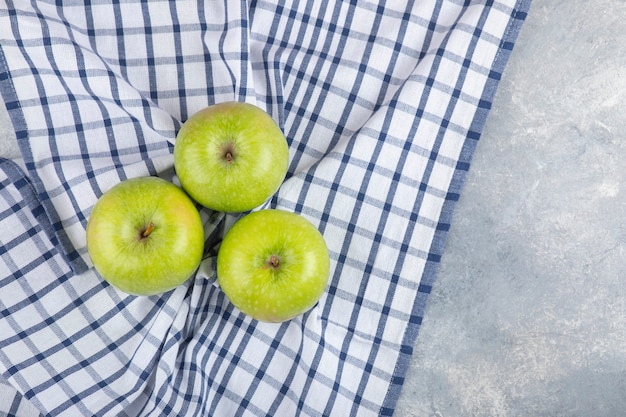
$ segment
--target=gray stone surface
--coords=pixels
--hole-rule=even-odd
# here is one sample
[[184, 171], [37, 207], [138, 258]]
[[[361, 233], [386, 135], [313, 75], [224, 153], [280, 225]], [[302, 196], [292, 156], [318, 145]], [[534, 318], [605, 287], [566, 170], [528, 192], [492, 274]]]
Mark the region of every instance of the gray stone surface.
[[[434, 287], [397, 411], [396, 416], [591, 416], [626, 416], [626, 99], [626, 2], [622, 0], [535, 0], [508, 65], [456, 211], [437, 281]], [[0, 110], [0, 155], [16, 156], [11, 127], [5, 114]]]
[[11, 159], [21, 159], [20, 152], [15, 137], [15, 133], [4, 103], [0, 95], [0, 157]]
[[429, 303], [396, 416], [626, 416], [626, 37], [624, 33], [626, 2], [619, 0], [535, 0], [505, 73], [458, 205], [439, 272]]

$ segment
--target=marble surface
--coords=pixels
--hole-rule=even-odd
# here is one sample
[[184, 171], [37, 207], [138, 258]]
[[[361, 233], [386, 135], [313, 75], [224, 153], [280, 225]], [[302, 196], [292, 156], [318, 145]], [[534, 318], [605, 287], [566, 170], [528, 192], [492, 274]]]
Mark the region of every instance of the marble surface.
[[[625, 0], [535, 0], [505, 72], [455, 213], [446, 248], [395, 416], [535, 416], [617, 416], [626, 414], [626, 111], [626, 36], [623, 31], [626, 16]], [[7, 113], [0, 111], [0, 156], [15, 158], [18, 154]]]

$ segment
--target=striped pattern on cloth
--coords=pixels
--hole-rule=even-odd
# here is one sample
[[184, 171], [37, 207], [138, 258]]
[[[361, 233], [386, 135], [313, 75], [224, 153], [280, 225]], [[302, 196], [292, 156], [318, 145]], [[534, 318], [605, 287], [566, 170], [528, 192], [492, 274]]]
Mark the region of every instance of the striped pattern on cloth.
[[[16, 132], [25, 172], [13, 160], [0, 161], [0, 391], [5, 399], [0, 410], [9, 415], [61, 415], [346, 416], [391, 415], [396, 404], [462, 185], [507, 60], [530, 5], [530, 0], [331, 1], [241, 2], [102, 1], [66, 2], [62, 7], [50, 1], [20, 2], [9, 0], [0, 6], [0, 90]], [[264, 205], [300, 213], [320, 228], [331, 254], [331, 281], [319, 302], [309, 313], [281, 325], [256, 322], [235, 309], [216, 284], [214, 248], [236, 217], [201, 209], [209, 253], [195, 276], [179, 288], [159, 296], [133, 297], [111, 288], [93, 269], [86, 250], [85, 227], [92, 208], [100, 195], [123, 179], [155, 174], [176, 182], [172, 153], [178, 128], [192, 113], [210, 104], [233, 100], [250, 102], [268, 111], [286, 135], [290, 150], [289, 174], [278, 192]]]

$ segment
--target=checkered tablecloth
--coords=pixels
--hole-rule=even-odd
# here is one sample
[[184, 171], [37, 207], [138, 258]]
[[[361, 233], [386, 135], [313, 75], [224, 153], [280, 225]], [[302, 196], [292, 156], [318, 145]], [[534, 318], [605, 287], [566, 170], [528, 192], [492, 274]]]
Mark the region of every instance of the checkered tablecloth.
[[[0, 160], [0, 412], [11, 415], [244, 416], [350, 416], [391, 415], [396, 404], [462, 185], [503, 70], [530, 4], [530, 0], [462, 1], [204, 1], [63, 1], [7, 1], [0, 5], [0, 89], [16, 133], [23, 161]], [[85, 244], [85, 225], [98, 196], [125, 178], [155, 174], [176, 182], [172, 153], [176, 133], [188, 116], [208, 104], [231, 100], [247, 101], [267, 110], [285, 133], [290, 147], [290, 167], [284, 184], [267, 205], [301, 213], [322, 231], [331, 253], [331, 281], [316, 308], [282, 325], [255, 322], [233, 307], [215, 282], [213, 251], [235, 216], [202, 210], [209, 253], [194, 278], [173, 291], [156, 297], [131, 297], [107, 285], [91, 267]]]

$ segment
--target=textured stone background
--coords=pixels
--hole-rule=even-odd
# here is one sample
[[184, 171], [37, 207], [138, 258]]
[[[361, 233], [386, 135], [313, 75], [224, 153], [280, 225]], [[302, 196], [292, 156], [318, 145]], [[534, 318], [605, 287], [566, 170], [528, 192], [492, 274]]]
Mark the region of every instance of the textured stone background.
[[[396, 415], [400, 417], [528, 416], [609, 417], [626, 415], [626, 34], [626, 2], [622, 0], [535, 0], [503, 78], [456, 211], [438, 277], [434, 287]], [[18, 156], [8, 116], [0, 111], [0, 156]]]

